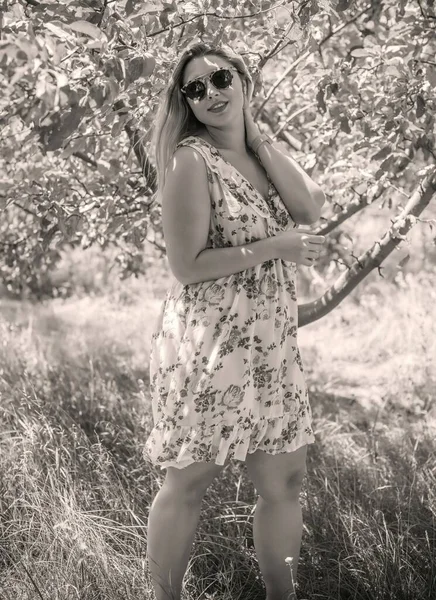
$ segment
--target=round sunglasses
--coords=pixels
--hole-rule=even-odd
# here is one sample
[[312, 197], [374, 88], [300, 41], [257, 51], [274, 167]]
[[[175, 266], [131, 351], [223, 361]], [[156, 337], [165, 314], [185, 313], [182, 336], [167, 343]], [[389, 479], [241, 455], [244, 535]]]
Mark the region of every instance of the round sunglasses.
[[229, 87], [233, 80], [233, 76], [232, 71], [238, 71], [238, 69], [234, 67], [229, 67], [227, 68], [219, 68], [206, 75], [199, 77], [188, 82], [181, 88], [181, 92], [190, 100], [199, 101], [205, 97], [207, 88], [204, 80], [208, 79], [216, 89], [225, 89]]

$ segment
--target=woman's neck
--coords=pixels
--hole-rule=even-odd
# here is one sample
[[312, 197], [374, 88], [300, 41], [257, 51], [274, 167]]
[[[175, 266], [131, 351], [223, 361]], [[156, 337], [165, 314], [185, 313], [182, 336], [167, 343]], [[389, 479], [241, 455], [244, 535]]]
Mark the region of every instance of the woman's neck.
[[219, 150], [237, 154], [247, 154], [247, 149], [245, 139], [245, 131], [242, 137], [237, 135], [232, 131], [214, 130], [216, 131], [205, 129], [200, 130], [198, 135], [213, 145]]

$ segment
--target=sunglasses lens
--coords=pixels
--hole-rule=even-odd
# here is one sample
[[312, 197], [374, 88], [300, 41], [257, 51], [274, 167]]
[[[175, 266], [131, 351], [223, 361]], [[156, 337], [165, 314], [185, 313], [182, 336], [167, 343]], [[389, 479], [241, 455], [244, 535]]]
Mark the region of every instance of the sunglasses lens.
[[203, 82], [199, 80], [191, 82], [185, 89], [185, 92], [187, 97], [192, 100], [201, 100], [204, 96], [206, 90], [205, 86]]
[[211, 80], [214, 86], [219, 89], [224, 89], [230, 86], [232, 79], [232, 74], [230, 70], [226, 69], [222, 69], [217, 71], [212, 75]]

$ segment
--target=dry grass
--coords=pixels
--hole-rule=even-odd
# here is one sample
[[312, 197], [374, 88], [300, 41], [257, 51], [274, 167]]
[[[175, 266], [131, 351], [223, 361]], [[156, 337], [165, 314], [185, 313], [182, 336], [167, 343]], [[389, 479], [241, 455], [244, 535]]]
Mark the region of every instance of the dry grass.
[[[153, 296], [146, 284], [125, 282], [122, 294], [50, 302], [42, 306], [2, 302], [0, 322], [0, 591], [1, 600], [127, 600], [153, 598], [145, 560], [148, 508], [163, 478], [163, 471], [152, 471], [142, 460], [142, 446], [152, 423], [147, 385], [149, 337], [161, 299]], [[435, 369], [434, 279], [412, 276], [399, 287], [374, 281], [365, 298], [356, 293], [325, 319], [300, 330], [300, 342], [310, 388], [318, 442], [309, 449], [308, 475], [302, 496], [305, 526], [299, 576], [301, 600], [433, 600], [436, 596], [436, 546]], [[255, 494], [242, 463], [233, 462], [209, 489], [186, 579], [185, 599], [197, 599], [204, 593], [221, 600], [259, 600], [265, 596], [256, 561], [251, 530]]]

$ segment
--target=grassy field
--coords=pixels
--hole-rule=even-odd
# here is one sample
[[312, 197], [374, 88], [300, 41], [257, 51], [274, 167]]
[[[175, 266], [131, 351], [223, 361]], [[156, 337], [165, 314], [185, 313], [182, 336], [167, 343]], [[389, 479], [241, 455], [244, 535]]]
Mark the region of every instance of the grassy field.
[[[148, 358], [150, 335], [163, 290], [152, 276], [143, 282], [124, 283], [122, 290], [36, 305], [3, 300], [0, 309], [0, 600], [141, 600], [153, 597], [146, 566], [146, 526], [149, 506], [162, 481], [165, 471], [151, 470], [142, 457], [143, 444], [152, 423], [148, 387]], [[317, 442], [309, 448], [308, 472], [302, 496], [305, 525], [299, 571], [300, 600], [434, 600], [436, 596], [436, 450], [436, 372], [435, 277], [410, 275], [397, 284], [375, 280], [363, 295], [357, 291], [327, 317], [300, 330], [299, 339], [310, 391]], [[251, 523], [256, 496], [242, 463], [234, 461], [208, 491], [186, 579], [185, 599], [258, 600], [265, 598], [253, 546]]]

